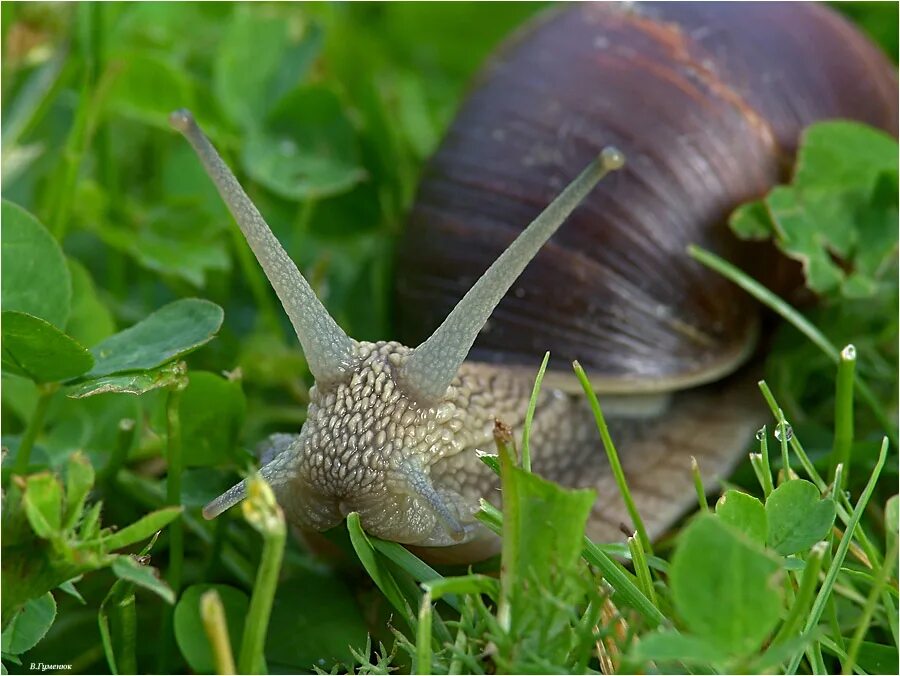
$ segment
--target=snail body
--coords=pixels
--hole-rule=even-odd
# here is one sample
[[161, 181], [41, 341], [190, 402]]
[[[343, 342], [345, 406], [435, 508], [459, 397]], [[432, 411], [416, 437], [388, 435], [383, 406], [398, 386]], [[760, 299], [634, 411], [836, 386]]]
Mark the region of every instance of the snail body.
[[[630, 9], [586, 2], [550, 12], [514, 38], [484, 70], [425, 175], [399, 257], [398, 308], [403, 342], [357, 343], [336, 325], [188, 112], [173, 113], [172, 122], [193, 144], [283, 303], [315, 378], [306, 422], [298, 435], [278, 435], [260, 472], [270, 482], [290, 522], [309, 530], [328, 530], [354, 510], [372, 535], [428, 549], [435, 559], [477, 560], [496, 551], [497, 543], [474, 519], [480, 497], [497, 500], [496, 480], [475, 451], [492, 452], [495, 419], [521, 429], [539, 356], [549, 348], [560, 366], [579, 358], [601, 393], [630, 487], [650, 533], [656, 536], [684, 510], [694, 496], [689, 461], [695, 455], [708, 482], [730, 469], [758, 424], [752, 372], [739, 370], [753, 352], [759, 313], [743, 292], [689, 260], [684, 249], [692, 242], [739, 261], [747, 255], [722, 225], [731, 208], [763, 193], [785, 174], [803, 126], [820, 119], [847, 117], [894, 130], [897, 94], [892, 68], [865, 39], [828, 9], [807, 5], [641, 5]], [[568, 376], [551, 372], [538, 401], [532, 435], [535, 472], [569, 485], [595, 487], [599, 497], [588, 529], [594, 539], [617, 539], [619, 524], [629, 520], [601, 454], [591, 413]], [[203, 514], [211, 519], [244, 497], [242, 482], [208, 505]], [[808, 84], [795, 82], [802, 65]]]

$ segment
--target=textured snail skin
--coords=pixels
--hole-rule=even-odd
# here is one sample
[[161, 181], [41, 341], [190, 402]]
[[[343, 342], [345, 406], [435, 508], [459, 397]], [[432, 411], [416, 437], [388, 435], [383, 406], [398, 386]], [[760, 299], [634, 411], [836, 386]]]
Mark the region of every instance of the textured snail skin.
[[[494, 424], [499, 419], [521, 432], [534, 380], [529, 371], [466, 362], [439, 402], [422, 407], [397, 386], [397, 369], [410, 349], [393, 342], [360, 343], [357, 348], [358, 362], [348, 382], [311, 389], [307, 422], [299, 435], [275, 435], [263, 468], [289, 521], [304, 530], [323, 531], [339, 524], [351, 512], [358, 512], [367, 531], [379, 537], [421, 547], [417, 553], [436, 563], [461, 563], [481, 559], [499, 552], [499, 540], [474, 520], [480, 497], [499, 505], [498, 479], [477, 454], [495, 452]], [[692, 454], [704, 458], [704, 476], [711, 481], [729, 470], [737, 457], [736, 451], [760, 424], [760, 412], [752, 405], [757, 396], [753, 368], [739, 379], [677, 395], [662, 415], [646, 415], [649, 411], [630, 412], [629, 397], [606, 401], [611, 434], [628, 452], [621, 457], [650, 536], [655, 538], [696, 500], [690, 468]], [[533, 471], [566, 486], [596, 489], [598, 494], [587, 534], [599, 542], [622, 539], [620, 527], [632, 529], [627, 511], [600, 447], [592, 414], [584, 399], [551, 387], [541, 389], [532, 425]]]

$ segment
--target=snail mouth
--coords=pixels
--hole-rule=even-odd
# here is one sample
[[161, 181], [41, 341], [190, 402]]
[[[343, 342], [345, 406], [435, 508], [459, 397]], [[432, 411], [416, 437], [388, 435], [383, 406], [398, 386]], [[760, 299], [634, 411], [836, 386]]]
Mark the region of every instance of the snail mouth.
[[430, 483], [416, 485], [403, 481], [375, 494], [357, 496], [336, 502], [335, 506], [344, 517], [353, 512], [358, 512], [363, 530], [376, 537], [405, 544], [436, 547], [450, 546], [466, 542], [474, 537], [479, 525], [473, 518], [474, 508], [460, 496], [449, 492], [436, 490]]

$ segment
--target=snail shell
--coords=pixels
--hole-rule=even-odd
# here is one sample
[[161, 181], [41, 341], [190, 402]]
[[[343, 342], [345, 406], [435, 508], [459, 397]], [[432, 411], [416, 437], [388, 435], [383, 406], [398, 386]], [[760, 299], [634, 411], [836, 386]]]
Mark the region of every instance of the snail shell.
[[[628, 166], [599, 185], [534, 259], [493, 314], [468, 358], [478, 361], [533, 367], [547, 349], [561, 368], [578, 358], [600, 392], [666, 391], [712, 381], [735, 369], [753, 350], [757, 312], [750, 298], [728, 281], [686, 256], [686, 246], [694, 243], [744, 265], [764, 254], [758, 246], [738, 243], [723, 224], [735, 206], [759, 197], [788, 174], [802, 129], [813, 122], [834, 118], [858, 120], [896, 134], [898, 94], [894, 69], [876, 47], [833, 10], [810, 3], [641, 3], [626, 6], [583, 2], [551, 11], [517, 34], [483, 70], [423, 178], [399, 254], [396, 287], [401, 340], [414, 345], [436, 327], [472, 283], [521, 230], [604, 144], [614, 144], [628, 156]], [[767, 262], [753, 270], [770, 279], [782, 269], [773, 251]]]

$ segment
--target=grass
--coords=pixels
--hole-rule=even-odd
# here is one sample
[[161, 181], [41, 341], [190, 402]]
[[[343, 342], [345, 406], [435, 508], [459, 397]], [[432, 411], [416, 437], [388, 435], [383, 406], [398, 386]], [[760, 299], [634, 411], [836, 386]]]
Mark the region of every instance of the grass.
[[[749, 495], [736, 522], [705, 496], [719, 489], [694, 479], [700, 511], [651, 544], [634, 503], [603, 413], [583, 372], [576, 368], [597, 425], [596, 451], [602, 446], [637, 532], [620, 543], [591, 542], [582, 529], [592, 495], [551, 485], [530, 471], [535, 448], [530, 428], [548, 356], [538, 370], [521, 440], [501, 437], [497, 455], [481, 459], [502, 476], [504, 508], [483, 502], [477, 518], [506, 538], [501, 559], [470, 568], [429, 566], [404, 547], [366, 535], [356, 514], [326, 539], [321, 556], [288, 537], [282, 514], [261, 485], [247, 504], [208, 524], [199, 517], [200, 506], [254, 464], [250, 448], [269, 433], [298, 429], [308, 402], [309, 373], [265, 279], [165, 117], [174, 107], [192, 105], [320, 296], [351, 335], [368, 340], [394, 336], [389, 307], [392, 250], [427, 157], [433, 153], [470, 79], [491, 48], [539, 6], [510, 3], [483, 6], [477, 23], [466, 4], [304, 5], [93, 4], [55, 5], [3, 3], [3, 196], [34, 214], [50, 233], [72, 289], [68, 319], [57, 328], [88, 349], [174, 300], [197, 296], [224, 309], [224, 325], [184, 349], [185, 371], [163, 362], [140, 373], [161, 386], [72, 400], [69, 385], [32, 382], [3, 368], [3, 598], [34, 584], [34, 577], [11, 578], [10, 562], [58, 576], [34, 594], [25, 609], [43, 621], [25, 627], [4, 610], [3, 666], [11, 673], [27, 673], [29, 662], [72, 664], [72, 672], [213, 672], [501, 673], [667, 672], [874, 673], [895, 668], [898, 642], [896, 505], [897, 455], [894, 279], [884, 276], [875, 299], [828, 298], [817, 307], [796, 308], [709, 252], [692, 248], [691, 255], [739, 284], [780, 316], [759, 397], [773, 412], [749, 459], [724, 486]], [[254, 165], [250, 143], [277, 133], [267, 123], [289, 77], [295, 77], [291, 113], [301, 129], [315, 129], [321, 155], [293, 159], [322, 162], [337, 181], [287, 195], [273, 166], [285, 160], [276, 144], [262, 148]], [[796, 551], [780, 551], [751, 524], [794, 523], [777, 505], [789, 492], [808, 494], [794, 511], [819, 527], [799, 532]], [[36, 285], [58, 272], [43, 254]], [[327, 125], [306, 115], [325, 110]], [[14, 286], [4, 274], [4, 302]], [[244, 93], [262, 81], [267, 92]]]

